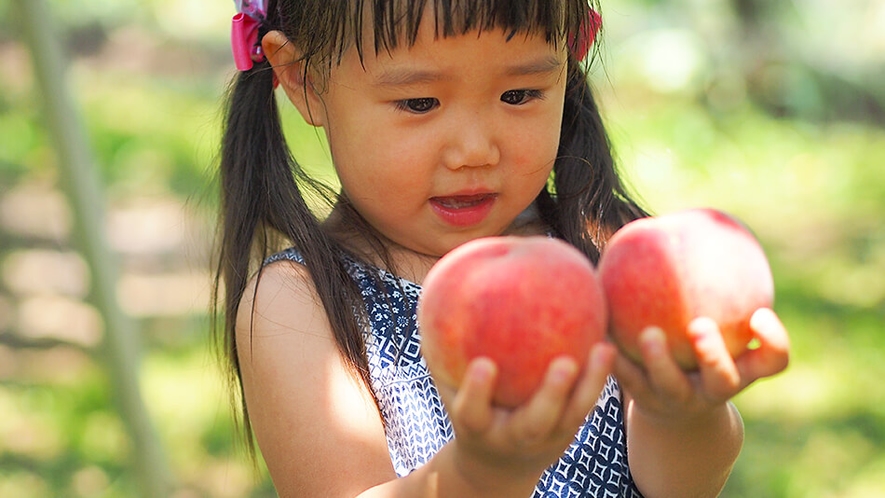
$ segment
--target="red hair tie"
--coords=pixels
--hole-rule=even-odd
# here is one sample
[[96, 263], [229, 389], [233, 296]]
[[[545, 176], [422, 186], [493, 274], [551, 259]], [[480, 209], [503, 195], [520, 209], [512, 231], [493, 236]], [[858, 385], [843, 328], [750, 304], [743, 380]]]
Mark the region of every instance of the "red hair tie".
[[590, 9], [587, 16], [581, 24], [577, 33], [571, 33], [569, 36], [569, 47], [576, 58], [580, 62], [585, 59], [591, 48], [602, 25], [602, 19], [600, 14], [594, 10]]
[[231, 38], [231, 44], [234, 61], [238, 70], [246, 71], [252, 68], [254, 63], [266, 60], [257, 36], [259, 28], [266, 18], [266, 8], [264, 0], [235, 0], [238, 13], [232, 17]]

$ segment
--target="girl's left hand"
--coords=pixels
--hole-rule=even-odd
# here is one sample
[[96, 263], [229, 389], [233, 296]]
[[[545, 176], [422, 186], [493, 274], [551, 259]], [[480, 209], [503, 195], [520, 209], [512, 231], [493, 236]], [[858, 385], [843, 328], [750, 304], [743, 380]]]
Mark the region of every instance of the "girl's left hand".
[[728, 353], [717, 324], [709, 318], [697, 318], [689, 326], [689, 337], [693, 344], [699, 367], [697, 371], [685, 372], [677, 364], [667, 348], [665, 334], [658, 328], [648, 328], [640, 335], [640, 346], [644, 367], [638, 365], [622, 355], [618, 355], [613, 371], [625, 390], [644, 414], [663, 420], [683, 420], [704, 414], [725, 403], [756, 380], [779, 373], [787, 367], [789, 355], [789, 339], [785, 328], [772, 309], [762, 308], [753, 313], [750, 324], [759, 346], [734, 358]]

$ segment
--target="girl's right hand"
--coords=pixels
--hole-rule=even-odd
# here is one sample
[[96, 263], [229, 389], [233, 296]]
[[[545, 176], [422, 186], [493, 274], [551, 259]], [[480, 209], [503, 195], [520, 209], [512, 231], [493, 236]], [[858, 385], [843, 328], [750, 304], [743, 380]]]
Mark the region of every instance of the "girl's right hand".
[[489, 358], [476, 358], [469, 365], [459, 390], [440, 386], [439, 390], [455, 429], [456, 439], [452, 442], [460, 471], [465, 479], [480, 486], [496, 489], [496, 481], [514, 483], [524, 481], [533, 488], [543, 471], [557, 460], [572, 442], [580, 426], [595, 405], [613, 367], [616, 351], [610, 343], [600, 343], [592, 349], [584, 369], [580, 371], [574, 359], [567, 357], [558, 358], [551, 362], [542, 385], [526, 403], [512, 410], [492, 405], [492, 398], [497, 375], [496, 365]]

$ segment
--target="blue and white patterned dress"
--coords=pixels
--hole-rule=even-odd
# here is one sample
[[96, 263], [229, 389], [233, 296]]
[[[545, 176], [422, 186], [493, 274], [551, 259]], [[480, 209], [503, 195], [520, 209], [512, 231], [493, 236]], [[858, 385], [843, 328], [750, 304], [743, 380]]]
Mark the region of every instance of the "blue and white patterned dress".
[[[424, 464], [455, 436], [453, 428], [420, 351], [416, 317], [417, 301], [422, 289], [419, 285], [382, 270], [345, 258], [349, 272], [361, 290], [371, 326], [365, 333], [368, 361], [372, 386], [385, 422], [389, 453], [397, 475], [402, 477]], [[570, 447], [557, 462], [545, 471], [534, 492], [533, 498], [642, 498], [632, 480], [627, 462], [626, 443], [620, 390], [616, 381], [610, 377], [594, 409], [588, 416]], [[303, 263], [301, 256], [295, 249], [289, 249], [267, 258], [265, 264], [283, 259]]]

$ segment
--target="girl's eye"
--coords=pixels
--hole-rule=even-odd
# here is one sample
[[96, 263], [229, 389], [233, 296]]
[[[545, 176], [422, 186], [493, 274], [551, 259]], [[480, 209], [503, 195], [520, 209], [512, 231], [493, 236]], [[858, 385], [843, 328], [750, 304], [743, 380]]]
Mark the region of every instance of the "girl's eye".
[[541, 98], [543, 94], [537, 90], [519, 89], [521, 90], [510, 90], [503, 93], [500, 98], [501, 101], [511, 105], [520, 105], [526, 103], [531, 100]]
[[418, 98], [401, 100], [396, 102], [396, 106], [398, 110], [405, 111], [416, 114], [423, 114], [428, 112], [439, 106], [439, 102], [437, 98]]

